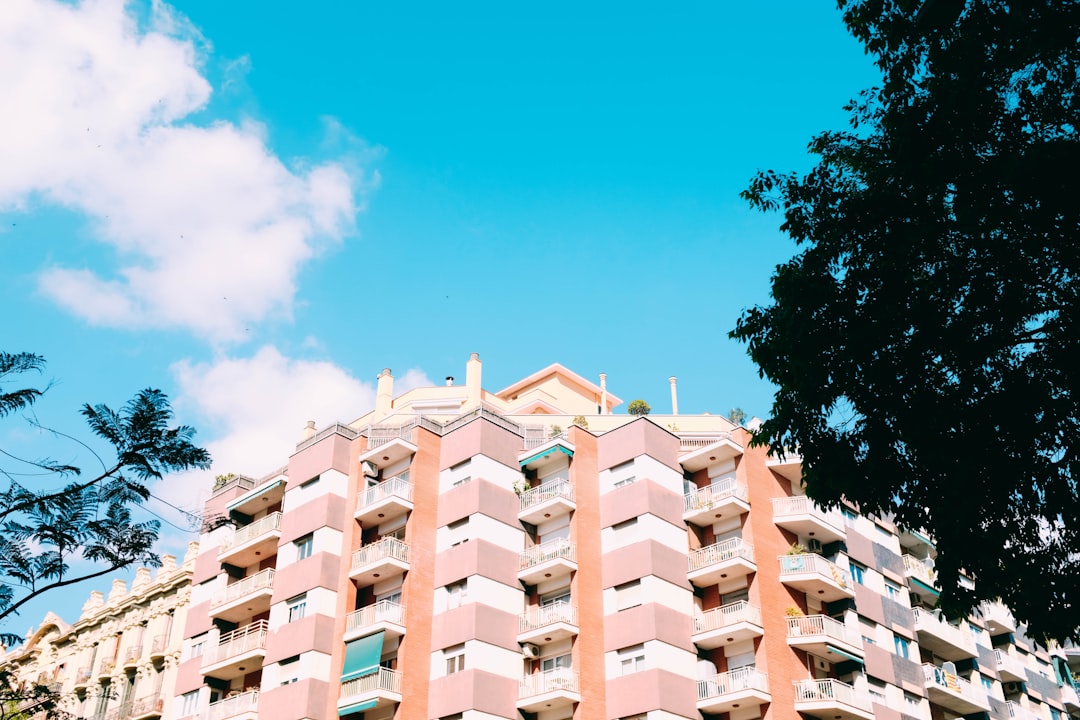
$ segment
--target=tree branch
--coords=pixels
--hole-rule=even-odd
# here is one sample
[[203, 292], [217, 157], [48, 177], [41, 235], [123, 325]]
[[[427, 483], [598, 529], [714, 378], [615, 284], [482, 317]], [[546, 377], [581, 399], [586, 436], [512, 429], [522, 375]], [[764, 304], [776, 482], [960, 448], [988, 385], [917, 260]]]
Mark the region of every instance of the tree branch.
[[39, 595], [48, 591], [105, 575], [128, 566], [131, 562], [122, 563], [114, 562], [104, 569], [66, 580], [62, 580], [40, 587], [15, 603], [0, 611], [0, 622], [4, 621], [8, 616], [16, 613], [18, 608]]

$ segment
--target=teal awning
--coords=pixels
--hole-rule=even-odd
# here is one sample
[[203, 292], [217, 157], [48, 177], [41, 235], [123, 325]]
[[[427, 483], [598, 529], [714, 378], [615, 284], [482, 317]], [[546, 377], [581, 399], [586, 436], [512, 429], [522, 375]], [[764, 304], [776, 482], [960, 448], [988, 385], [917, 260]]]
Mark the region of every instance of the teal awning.
[[377, 699], [368, 701], [357, 703], [338, 709], [338, 716], [340, 717], [371, 709], [377, 706]]
[[381, 658], [384, 638], [384, 631], [380, 631], [375, 634], [357, 639], [346, 643], [345, 656], [341, 679], [342, 682], [377, 672]]
[[919, 593], [924, 592], [933, 594], [936, 598], [940, 596], [940, 591], [922, 582], [915, 578], [910, 578], [911, 582], [915, 584]]
[[563, 453], [572, 458], [573, 456], [573, 451], [559, 444], [555, 445], [520, 462], [520, 466], [524, 467], [529, 464], [545, 457], [558, 451]]
[[830, 644], [826, 644], [826, 649], [830, 652], [863, 665], [865, 664], [863, 659], [849, 653]]

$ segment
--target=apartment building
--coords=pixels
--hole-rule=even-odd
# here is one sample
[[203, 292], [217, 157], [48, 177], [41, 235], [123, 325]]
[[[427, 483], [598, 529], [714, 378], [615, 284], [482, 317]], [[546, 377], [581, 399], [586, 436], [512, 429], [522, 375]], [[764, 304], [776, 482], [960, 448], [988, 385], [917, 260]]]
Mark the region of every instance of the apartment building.
[[[70, 625], [51, 612], [39, 626], [28, 633], [23, 643], [0, 657], [0, 665], [26, 685], [46, 685], [59, 694], [59, 707], [74, 716], [104, 720], [153, 720], [169, 716], [188, 605], [192, 571], [198, 551], [197, 543], [191, 543], [180, 565], [172, 555], [165, 554], [155, 574], [148, 567], [136, 570], [130, 589], [123, 579], [114, 580], [107, 596], [98, 590], [91, 593], [77, 621]], [[38, 709], [36, 702], [25, 702], [21, 707], [8, 708], [32, 717]]]
[[[286, 466], [260, 479], [228, 476], [214, 488], [191, 575], [192, 586], [172, 699], [162, 718], [312, 720], [344, 717], [356, 720], [751, 720], [756, 719], [887, 720], [1063, 720], [1080, 712], [1073, 680], [1080, 658], [1071, 648], [1039, 649], [1001, 605], [985, 606], [979, 615], [951, 623], [938, 613], [932, 539], [844, 508], [824, 512], [802, 494], [799, 458], [775, 458], [749, 445], [749, 432], [716, 415], [678, 415], [675, 380], [671, 382], [674, 414], [639, 417], [615, 412], [624, 402], [606, 389], [556, 363], [494, 393], [483, 389], [481, 360], [475, 354], [467, 361], [465, 383], [413, 389], [395, 396], [390, 370], [379, 374], [375, 409], [353, 422], [317, 430], [310, 423]], [[83, 704], [83, 717], [105, 720], [98, 708]]]

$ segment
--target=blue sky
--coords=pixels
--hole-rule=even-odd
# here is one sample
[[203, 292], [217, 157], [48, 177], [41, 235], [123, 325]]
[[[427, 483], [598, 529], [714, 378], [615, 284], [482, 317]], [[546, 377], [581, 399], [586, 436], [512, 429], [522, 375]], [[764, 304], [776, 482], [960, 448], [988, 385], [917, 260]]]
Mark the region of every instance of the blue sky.
[[[43, 353], [54, 386], [37, 410], [42, 421], [77, 432], [74, 410], [85, 401], [120, 405], [141, 386], [164, 388], [218, 459], [214, 471], [259, 475], [283, 463], [303, 423], [349, 421], [367, 411], [378, 370], [389, 366], [403, 385], [463, 375], [469, 352], [481, 353], [485, 387], [496, 390], [556, 360], [591, 379], [606, 371], [611, 390], [625, 399], [644, 398], [660, 413], [670, 410], [667, 376], [679, 377], [680, 411], [726, 413], [733, 405], [764, 417], [772, 392], [728, 333], [742, 309], [767, 301], [769, 275], [795, 248], [776, 230], [781, 219], [752, 212], [737, 196], [757, 169], [806, 170], [811, 135], [846, 124], [842, 104], [875, 81], [876, 72], [827, 2], [569, 3], [365, 3], [313, 1], [299, 6], [246, 0], [189, 0], [172, 4], [11, 0], [0, 7], [0, 66], [23, 69], [0, 78], [9, 109], [0, 126], [0, 242], [3, 248], [3, 350]], [[0, 428], [0, 446], [71, 460], [80, 454], [8, 418]], [[172, 479], [154, 492], [175, 505], [196, 509], [212, 472]], [[87, 587], [24, 612], [19, 629], [55, 605], [71, 620], [91, 588]], [[153, 511], [182, 526], [181, 514], [157, 500]], [[166, 549], [180, 549], [190, 536], [170, 528]]]

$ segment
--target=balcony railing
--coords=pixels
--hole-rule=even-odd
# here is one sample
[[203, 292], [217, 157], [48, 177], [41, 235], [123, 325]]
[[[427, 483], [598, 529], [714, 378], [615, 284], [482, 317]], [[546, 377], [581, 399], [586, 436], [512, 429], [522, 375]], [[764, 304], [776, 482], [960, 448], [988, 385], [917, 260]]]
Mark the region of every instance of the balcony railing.
[[379, 502], [389, 497], [395, 496], [411, 502], [413, 497], [413, 486], [409, 479], [409, 472], [405, 471], [368, 488], [361, 496], [359, 506], [366, 507]]
[[984, 689], [952, 673], [947, 672], [942, 668], [929, 663], [923, 665], [925, 682], [949, 691], [958, 693], [973, 702], [982, 706], [987, 706], [987, 697]]
[[913, 612], [916, 631], [923, 630], [939, 636], [955, 646], [963, 648], [974, 649], [975, 642], [974, 638], [969, 630], [953, 625], [934, 613], [915, 607]]
[[102, 660], [98, 667], [98, 675], [100, 676], [112, 674], [116, 667], [116, 662], [112, 660]]
[[754, 562], [754, 553], [753, 546], [747, 544], [740, 538], [732, 538], [691, 552], [688, 558], [688, 571], [692, 572], [716, 564], [739, 558]]
[[124, 663], [125, 665], [137, 662], [142, 657], [142, 646], [140, 645], [130, 647], [125, 651], [124, 658]]
[[232, 477], [225, 480], [219, 484], [216, 483], [212, 490], [212, 496], [215, 496], [235, 487], [245, 490], [249, 490], [255, 487], [256, 480], [240, 475], [233, 475]]
[[1043, 720], [1041, 715], [1013, 701], [1006, 702], [1009, 718], [1016, 720]]
[[217, 646], [207, 652], [202, 663], [204, 667], [238, 656], [251, 651], [264, 648], [268, 632], [268, 621], [260, 620], [222, 635]]
[[715, 630], [742, 622], [746, 622], [761, 626], [761, 620], [760, 609], [744, 601], [739, 601], [705, 611], [699, 616], [694, 617], [694, 633], [696, 634]]
[[557, 602], [551, 604], [531, 609], [519, 616], [519, 633], [526, 633], [552, 624], [561, 622], [577, 626], [577, 607], [568, 602]]
[[748, 502], [748, 492], [745, 480], [733, 478], [728, 478], [688, 493], [684, 497], [684, 513], [709, 508], [727, 498], [736, 498]]
[[164, 705], [164, 701], [159, 692], [137, 699], [132, 703], [130, 715], [134, 717], [144, 716], [153, 713], [159, 713], [163, 711]]
[[905, 554], [902, 557], [905, 569], [908, 575], [918, 580], [931, 587], [935, 586], [936, 580], [936, 572], [923, 561], [913, 556]]
[[748, 690], [756, 690], [768, 694], [768, 682], [767, 675], [758, 671], [752, 667], [745, 667], [718, 674], [710, 678], [698, 681], [698, 701], [718, 697], [726, 694]]
[[387, 692], [401, 694], [401, 673], [380, 667], [377, 672], [342, 682], [340, 698], [344, 698], [378, 692]]
[[166, 635], [158, 635], [153, 638], [151, 645], [151, 654], [153, 655], [160, 654], [165, 652], [168, 639]]
[[266, 533], [280, 529], [281, 512], [274, 512], [246, 526], [237, 529], [231, 539], [220, 547], [219, 553], [223, 553], [240, 546]]
[[519, 698], [524, 698], [556, 691], [580, 692], [578, 673], [568, 668], [555, 668], [550, 670], [524, 676], [519, 683]]
[[76, 674], [76, 684], [83, 684], [90, 681], [92, 673], [92, 669], [89, 667], [81, 667]]
[[267, 590], [272, 588], [275, 570], [270, 567], [255, 574], [229, 585], [222, 591], [214, 595], [211, 601], [212, 608], [228, 603], [260, 590]]
[[820, 679], [816, 680], [801, 680], [793, 681], [795, 692], [795, 703], [833, 701], [869, 711], [871, 707], [871, 702], [869, 696], [857, 692], [852, 686], [834, 679]]
[[401, 424], [372, 425], [367, 429], [368, 445], [369, 450], [397, 439], [401, 439], [411, 443], [413, 435], [413, 430], [420, 424], [417, 418]]
[[563, 537], [528, 548], [520, 554], [520, 569], [526, 569], [552, 560], [563, 559], [576, 562], [576, 545]]
[[858, 639], [854, 637], [845, 624], [827, 616], [819, 615], [787, 617], [787, 637], [825, 636], [837, 641], [852, 645], [859, 645]]
[[253, 690], [229, 697], [209, 705], [207, 713], [207, 720], [221, 720], [247, 713], [258, 713], [259, 690]]
[[405, 608], [402, 604], [386, 600], [382, 600], [357, 610], [348, 615], [346, 621], [346, 632], [350, 632], [374, 625], [379, 622], [390, 622], [400, 625], [404, 625]]
[[844, 528], [843, 514], [836, 510], [825, 510], [821, 508], [809, 498], [805, 496], [798, 495], [772, 499], [774, 520], [797, 515], [808, 514], [838, 528]]
[[564, 498], [574, 502], [574, 486], [566, 479], [560, 479], [544, 483], [521, 494], [519, 498], [520, 507], [522, 511], [556, 498]]
[[360, 548], [353, 553], [351, 566], [351, 570], [356, 570], [374, 562], [385, 559], [394, 559], [404, 563], [409, 563], [409, 545], [403, 541], [393, 537], [384, 537], [376, 541]]
[[694, 451], [711, 445], [722, 440], [732, 440], [731, 432], [720, 432], [715, 434], [703, 435], [679, 435], [680, 446], [679, 450], [683, 453]]
[[850, 584], [848, 572], [816, 553], [803, 553], [801, 554], [779, 556], [781, 577], [809, 573], [821, 575], [832, 580], [841, 587], [848, 588]]

